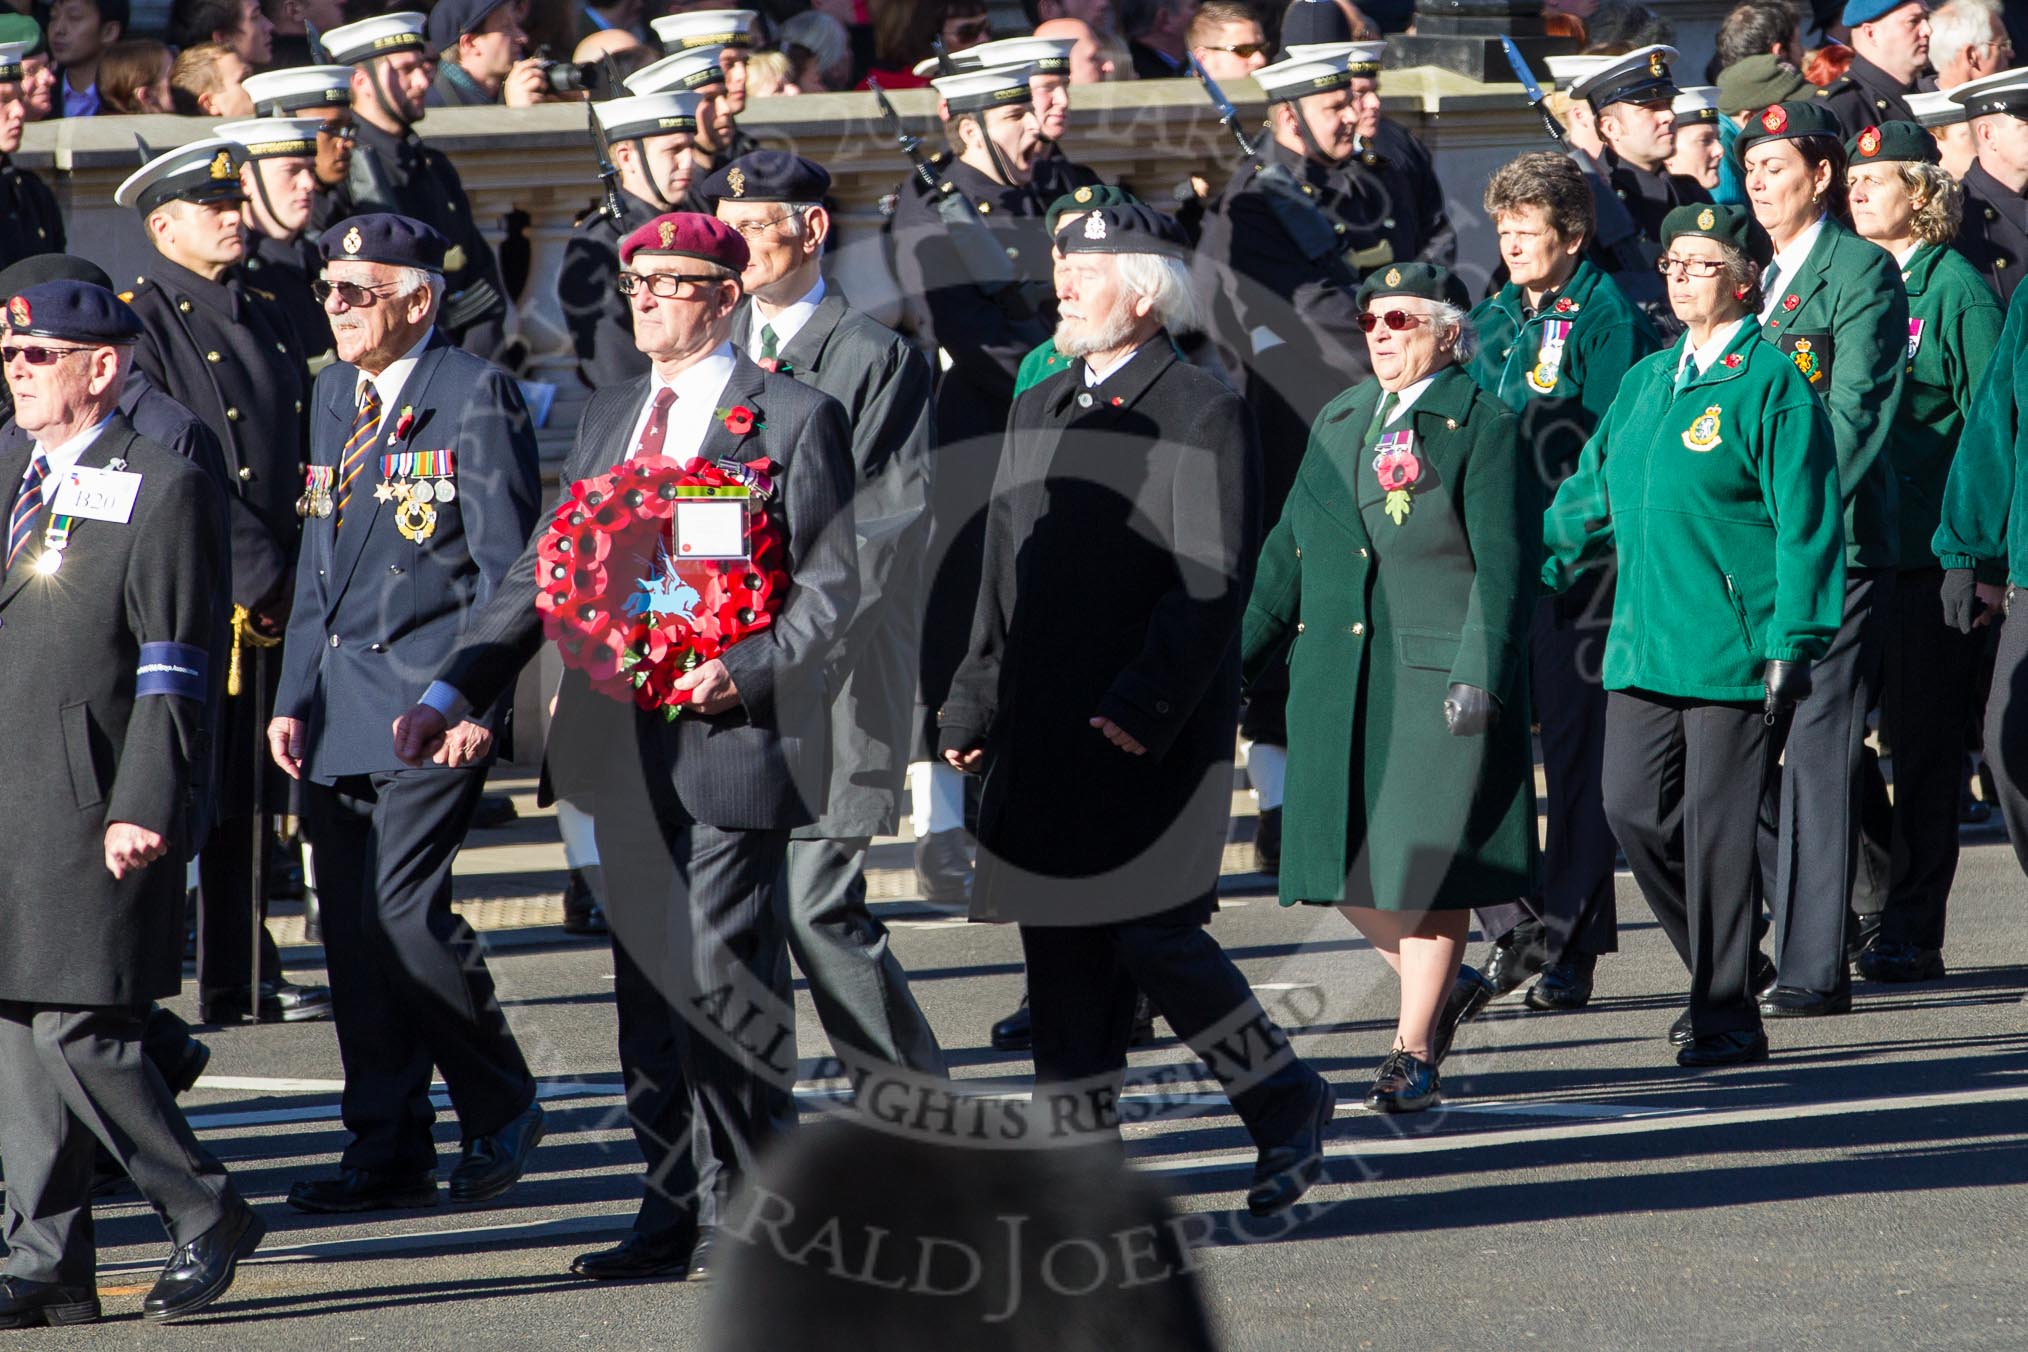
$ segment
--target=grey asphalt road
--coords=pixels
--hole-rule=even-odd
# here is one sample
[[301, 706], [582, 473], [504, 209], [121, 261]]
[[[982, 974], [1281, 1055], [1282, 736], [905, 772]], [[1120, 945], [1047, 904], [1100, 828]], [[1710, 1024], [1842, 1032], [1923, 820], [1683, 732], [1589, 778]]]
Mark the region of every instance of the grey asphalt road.
[[[1601, 964], [1598, 999], [1578, 1014], [1531, 1014], [1511, 995], [1465, 1031], [1445, 1068], [1447, 1107], [1412, 1119], [1381, 1119], [1358, 1106], [1392, 1030], [1394, 979], [1335, 912], [1281, 909], [1261, 886], [1237, 883], [1213, 929], [1268, 1000], [1303, 1016], [1290, 1031], [1341, 1096], [1325, 1185], [1286, 1234], [1251, 1240], [1226, 1222], [1195, 1256], [1223, 1346], [1235, 1349], [1863, 1349], [2028, 1347], [2028, 1139], [2028, 1038], [2023, 1027], [2027, 887], [2006, 845], [1989, 836], [1967, 848], [1952, 905], [1948, 979], [1912, 987], [1860, 986], [1852, 1015], [1773, 1025], [1774, 1058], [1766, 1065], [1693, 1075], [1675, 1067], [1662, 1034], [1679, 1007], [1684, 975], [1626, 876], [1621, 877], [1622, 952]], [[550, 1135], [523, 1184], [495, 1205], [333, 1221], [294, 1214], [281, 1201], [291, 1181], [330, 1170], [342, 1141], [336, 1110], [339, 1063], [329, 1025], [214, 1030], [211, 1070], [185, 1106], [272, 1228], [227, 1299], [197, 1322], [164, 1330], [141, 1325], [138, 1304], [167, 1248], [157, 1221], [131, 1194], [98, 1211], [107, 1322], [89, 1329], [5, 1335], [24, 1348], [701, 1348], [708, 1289], [680, 1282], [593, 1288], [566, 1275], [573, 1254], [612, 1241], [638, 1197], [635, 1154], [620, 1111], [608, 953], [537, 927], [491, 935], [493, 972], [550, 1108]], [[1018, 942], [1010, 930], [963, 924], [911, 903], [882, 903], [917, 991], [962, 1076], [1021, 1078], [1026, 1061], [990, 1051], [985, 1030], [1019, 994]], [[1128, 1129], [1129, 1152], [1190, 1212], [1237, 1208], [1252, 1153], [1235, 1120], [1208, 1092], [1198, 1115]], [[825, 1047], [800, 990], [800, 1049], [807, 1062]], [[1189, 1060], [1167, 1036], [1136, 1065]], [[447, 1113], [439, 1128], [447, 1173], [458, 1139]], [[314, 979], [316, 950], [295, 950], [304, 979]]]

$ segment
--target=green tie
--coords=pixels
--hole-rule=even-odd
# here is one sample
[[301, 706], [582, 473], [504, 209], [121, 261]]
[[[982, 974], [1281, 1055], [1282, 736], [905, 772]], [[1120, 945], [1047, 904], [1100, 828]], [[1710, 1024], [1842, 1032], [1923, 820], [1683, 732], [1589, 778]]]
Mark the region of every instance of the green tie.
[[1397, 400], [1397, 393], [1390, 391], [1384, 393], [1367, 428], [1364, 439], [1366, 443], [1371, 444], [1388, 421]]
[[777, 335], [770, 324], [764, 324], [761, 330], [761, 357], [765, 360], [771, 360], [777, 358]]
[[1697, 378], [1699, 371], [1694, 355], [1686, 359], [1685, 363], [1678, 375], [1675, 386], [1675, 392], [1680, 393]]

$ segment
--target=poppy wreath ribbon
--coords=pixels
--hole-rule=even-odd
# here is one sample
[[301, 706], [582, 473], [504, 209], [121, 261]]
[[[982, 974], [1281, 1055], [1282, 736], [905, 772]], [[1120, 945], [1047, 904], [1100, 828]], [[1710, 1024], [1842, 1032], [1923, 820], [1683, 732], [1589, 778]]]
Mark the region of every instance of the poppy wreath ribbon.
[[[789, 590], [783, 532], [773, 507], [772, 476], [779, 468], [765, 457], [747, 462], [640, 457], [573, 484], [537, 545], [537, 606], [547, 638], [556, 643], [565, 666], [584, 671], [595, 691], [676, 718], [692, 696], [674, 687], [683, 674], [771, 625]], [[674, 558], [668, 545], [679, 500], [718, 495], [746, 500], [745, 560]]]

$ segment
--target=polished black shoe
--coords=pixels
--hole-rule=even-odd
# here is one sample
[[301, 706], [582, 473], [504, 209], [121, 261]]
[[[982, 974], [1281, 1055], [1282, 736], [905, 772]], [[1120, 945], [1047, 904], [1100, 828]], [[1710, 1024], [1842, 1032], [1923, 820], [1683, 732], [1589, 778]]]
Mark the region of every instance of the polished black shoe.
[[470, 825], [471, 829], [479, 830], [496, 829], [510, 824], [518, 819], [518, 812], [511, 798], [507, 794], [487, 793], [482, 796], [474, 811]]
[[1694, 1031], [1691, 1012], [1687, 1008], [1671, 1024], [1667, 1035], [1669, 1043], [1679, 1046], [1687, 1045], [1694, 1040]]
[[1494, 997], [1495, 991], [1491, 982], [1471, 966], [1461, 964], [1434, 1031], [1432, 1049], [1434, 1062], [1439, 1063], [1447, 1056], [1459, 1027], [1477, 1016]]
[[1591, 954], [1573, 954], [1546, 967], [1524, 996], [1524, 1002], [1529, 1008], [1540, 1011], [1570, 1011], [1585, 1008], [1593, 993], [1593, 981], [1597, 958]]
[[321, 926], [321, 903], [314, 889], [308, 889], [305, 895], [303, 905], [303, 944], [318, 947], [324, 941]]
[[1679, 1065], [1687, 1067], [1705, 1067], [1755, 1063], [1768, 1060], [1769, 1044], [1764, 1030], [1754, 1029], [1712, 1034], [1694, 1038], [1679, 1050], [1676, 1058]]
[[1849, 989], [1828, 994], [1796, 988], [1777, 986], [1758, 1002], [1762, 1017], [1813, 1017], [1843, 1014], [1851, 1011], [1852, 1003]]
[[1144, 993], [1137, 993], [1129, 1046], [1138, 1047], [1152, 1044], [1156, 1039], [1153, 1024], [1156, 1012], [1150, 998]]
[[193, 1088], [206, 1069], [211, 1056], [209, 1046], [194, 1038], [188, 1038], [174, 1067], [163, 1071], [164, 1079], [173, 1096], [179, 1096]]
[[241, 1202], [236, 1210], [194, 1241], [175, 1250], [143, 1304], [143, 1317], [151, 1323], [166, 1323], [195, 1314], [222, 1297], [233, 1282], [237, 1264], [253, 1253], [266, 1233], [266, 1226], [252, 1208]]
[[1269, 1217], [1290, 1209], [1323, 1175], [1323, 1143], [1336, 1112], [1336, 1091], [1319, 1075], [1315, 1086], [1316, 1100], [1303, 1130], [1285, 1142], [1260, 1150], [1246, 1200], [1250, 1214], [1257, 1217]]
[[[332, 1017], [332, 999], [328, 987], [302, 985], [282, 981], [261, 983], [259, 1023], [294, 1023], [327, 1020]], [[233, 1023], [246, 1019], [248, 1011], [248, 996], [246, 987], [200, 995], [200, 1021], [209, 1024]]]
[[434, 1171], [400, 1175], [371, 1173], [356, 1169], [343, 1169], [336, 1178], [299, 1182], [292, 1186], [285, 1200], [296, 1210], [316, 1214], [347, 1214], [379, 1210], [424, 1208], [438, 1206], [439, 1196]]
[[990, 1042], [994, 1049], [1004, 1051], [1026, 1051], [1032, 1049], [1032, 1028], [1027, 994], [1025, 990], [1020, 1003], [1011, 1014], [993, 1024], [990, 1031]]
[[101, 1306], [96, 1287], [87, 1285], [75, 1286], [40, 1282], [18, 1277], [0, 1276], [0, 1330], [77, 1325], [95, 1322], [101, 1318]]
[[698, 1231], [688, 1225], [653, 1234], [634, 1233], [616, 1247], [579, 1255], [571, 1264], [571, 1273], [596, 1281], [636, 1280], [671, 1276], [681, 1279], [689, 1275], [693, 1252], [699, 1240]]
[[1254, 871], [1269, 876], [1278, 876], [1282, 841], [1282, 807], [1262, 808], [1258, 814], [1254, 845]]
[[597, 898], [599, 890], [598, 881], [592, 876], [599, 866], [570, 870], [562, 900], [563, 910], [562, 928], [566, 933], [578, 936], [603, 936], [609, 933], [609, 927]]
[[1548, 962], [1546, 931], [1538, 922], [1526, 921], [1497, 940], [1481, 967], [1495, 998], [1506, 995], [1540, 972]]
[[706, 1226], [699, 1229], [697, 1239], [690, 1256], [687, 1275], [690, 1280], [706, 1280], [710, 1275], [710, 1270], [715, 1261], [715, 1243], [718, 1230], [714, 1227]]
[[915, 868], [919, 890], [924, 900], [941, 903], [963, 902], [969, 897], [972, 869], [964, 831], [953, 828], [927, 834], [917, 840], [915, 846]]
[[1860, 956], [1856, 965], [1859, 975], [1869, 980], [1892, 983], [1907, 983], [1941, 979], [1946, 975], [1946, 969], [1939, 950], [1920, 948], [1902, 941], [1878, 940]]
[[453, 1169], [448, 1184], [449, 1199], [455, 1203], [484, 1202], [504, 1194], [521, 1178], [531, 1154], [544, 1135], [544, 1113], [539, 1103], [533, 1103], [522, 1113], [498, 1131], [466, 1142], [460, 1163]]
[[1397, 1047], [1385, 1060], [1365, 1100], [1366, 1107], [1373, 1111], [1401, 1114], [1423, 1111], [1436, 1102], [1440, 1095], [1440, 1078], [1436, 1067]]
[[1778, 971], [1775, 962], [1756, 948], [1753, 956], [1750, 974], [1749, 987], [1756, 999], [1765, 998], [1778, 986]]

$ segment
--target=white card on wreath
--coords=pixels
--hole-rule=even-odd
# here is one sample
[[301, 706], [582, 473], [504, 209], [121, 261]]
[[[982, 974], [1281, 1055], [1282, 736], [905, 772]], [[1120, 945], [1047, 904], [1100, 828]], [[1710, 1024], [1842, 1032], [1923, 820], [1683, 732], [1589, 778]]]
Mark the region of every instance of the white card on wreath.
[[740, 560], [748, 557], [746, 538], [747, 506], [745, 500], [680, 499], [675, 503], [673, 557], [682, 561]]

